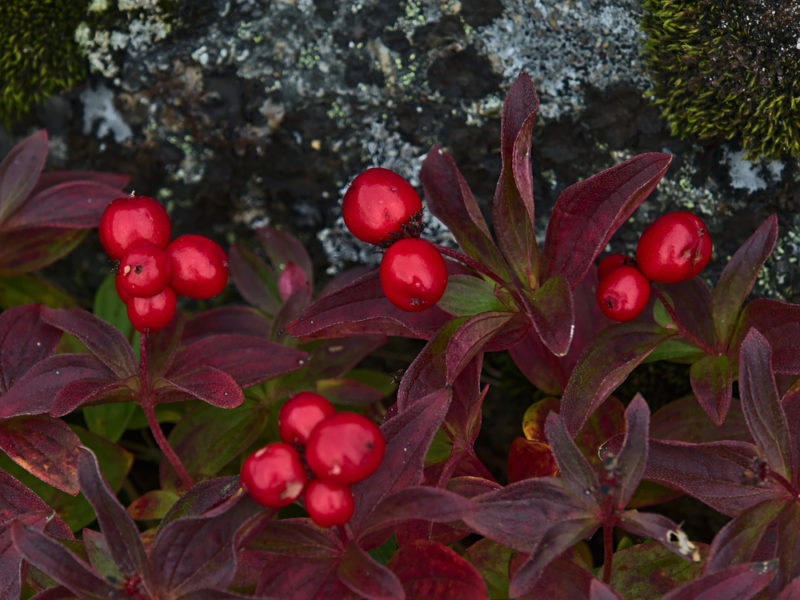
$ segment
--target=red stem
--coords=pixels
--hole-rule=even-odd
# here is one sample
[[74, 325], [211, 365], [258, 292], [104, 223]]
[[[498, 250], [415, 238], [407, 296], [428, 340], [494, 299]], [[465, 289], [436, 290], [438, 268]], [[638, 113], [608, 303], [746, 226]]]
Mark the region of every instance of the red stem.
[[606, 523], [603, 527], [604, 562], [602, 579], [604, 583], [609, 583], [611, 576], [613, 560], [613, 533], [614, 527]]
[[147, 334], [143, 333], [140, 336], [140, 363], [139, 367], [140, 373], [141, 391], [139, 397], [139, 403], [144, 413], [152, 434], [158, 446], [180, 478], [182, 486], [187, 490], [195, 484], [184, 466], [165, 436], [155, 413], [155, 402], [149, 386], [149, 381], [147, 372], [146, 345]]
[[504, 286], [507, 283], [501, 278], [479, 262], [458, 251], [436, 243], [431, 242], [436, 249], [442, 254], [459, 261], [490, 278], [499, 284]]
[[708, 354], [716, 355], [717, 351], [687, 329], [680, 320], [675, 310], [662, 291], [657, 286], [653, 285], [652, 289], [657, 298], [660, 300], [670, 318], [677, 327], [679, 335]]

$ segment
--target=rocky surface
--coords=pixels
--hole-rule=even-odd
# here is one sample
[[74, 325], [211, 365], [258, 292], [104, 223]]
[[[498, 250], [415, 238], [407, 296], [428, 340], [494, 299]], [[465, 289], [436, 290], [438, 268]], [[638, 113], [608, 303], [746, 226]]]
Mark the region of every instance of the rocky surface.
[[[781, 230], [776, 254], [758, 285], [761, 292], [798, 302], [798, 256], [800, 252], [800, 187], [796, 163], [754, 164], [743, 162], [735, 143], [696, 144], [673, 138], [644, 94], [648, 84], [639, 59], [638, 0], [363, 0], [211, 0], [178, 2], [170, 17], [169, 35], [152, 15], [153, 0], [125, 0], [150, 6], [148, 21], [130, 21], [115, 47], [97, 46], [91, 63], [104, 66], [82, 86], [53, 98], [28, 119], [0, 136], [0, 152], [31, 130], [46, 126], [52, 137], [51, 167], [104, 169], [131, 173], [136, 193], [156, 196], [166, 203], [178, 232], [191, 230], [211, 235], [220, 241], [251, 240], [250, 227], [268, 223], [290, 229], [312, 249], [320, 272], [378, 259], [375, 251], [356, 244], [342, 229], [338, 206], [346, 183], [365, 167], [377, 165], [393, 168], [414, 182], [425, 152], [436, 142], [452, 153], [483, 207], [487, 208], [499, 170], [499, 120], [503, 94], [522, 68], [532, 74], [543, 105], [535, 131], [533, 156], [540, 234], [557, 196], [567, 185], [643, 151], [666, 151], [676, 157], [660, 188], [612, 242], [615, 250], [631, 250], [643, 225], [661, 212], [687, 207], [706, 218], [717, 246], [709, 275], [714, 280], [728, 257], [769, 213], [779, 212]], [[76, 255], [69, 270], [89, 273], [72, 287], [90, 289], [104, 273], [92, 266], [102, 259], [98, 247]], [[431, 222], [428, 235], [443, 238], [447, 234]]]

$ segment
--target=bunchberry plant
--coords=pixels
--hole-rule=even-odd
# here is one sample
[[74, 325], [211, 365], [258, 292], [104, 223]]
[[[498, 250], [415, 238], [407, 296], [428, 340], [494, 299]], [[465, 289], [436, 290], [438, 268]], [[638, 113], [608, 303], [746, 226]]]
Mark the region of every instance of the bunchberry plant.
[[[0, 600], [129, 598], [137, 600], [346, 599], [667, 598], [793, 599], [800, 594], [796, 533], [800, 525], [800, 471], [796, 437], [800, 387], [800, 306], [749, 294], [778, 237], [778, 217], [768, 217], [732, 255], [713, 286], [701, 271], [712, 255], [709, 234], [695, 214], [668, 212], [643, 233], [636, 259], [613, 254], [595, 262], [669, 168], [669, 155], [641, 154], [563, 190], [542, 235], [537, 238], [530, 155], [539, 97], [524, 72], [510, 89], [503, 105], [499, 171], [490, 228], [452, 158], [436, 146], [429, 151], [419, 175], [426, 208], [451, 228], [459, 248], [441, 248], [419, 237], [421, 199], [383, 170], [368, 170], [346, 193], [377, 209], [384, 265], [341, 274], [316, 291], [311, 259], [300, 241], [278, 228], [262, 227], [224, 251], [209, 239], [190, 234], [171, 239], [169, 217], [156, 202], [125, 194], [123, 176], [89, 173], [41, 174], [47, 140], [42, 132], [22, 141], [0, 168], [0, 283], [12, 282], [64, 254], [90, 228], [98, 226], [104, 247], [119, 266], [98, 289], [92, 311], [68, 306], [45, 287], [20, 286], [53, 303], [17, 302], [0, 316]], [[483, 365], [486, 352], [506, 352], [532, 386], [519, 437], [508, 440], [507, 473], [476, 449], [476, 439], [501, 407], [488, 393], [499, 372]], [[619, 389], [644, 361], [682, 363], [692, 389], [655, 409], [644, 395]], [[692, 515], [664, 503], [683, 494], [728, 521], [700, 540], [689, 537]], [[403, 372], [391, 374], [374, 369], [390, 336], [422, 339]], [[220, 297], [229, 274], [243, 303], [222, 305]], [[208, 311], [175, 299], [179, 295], [207, 300]], [[97, 192], [102, 209], [89, 208], [83, 195]], [[398, 214], [386, 209], [400, 195]]]

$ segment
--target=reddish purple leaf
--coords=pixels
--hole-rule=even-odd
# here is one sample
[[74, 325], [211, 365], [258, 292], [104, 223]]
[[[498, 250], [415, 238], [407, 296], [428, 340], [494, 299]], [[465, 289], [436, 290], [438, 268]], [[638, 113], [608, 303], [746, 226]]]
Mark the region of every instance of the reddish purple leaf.
[[42, 227], [74, 229], [85, 229], [97, 227], [105, 209], [112, 201], [120, 196], [120, 190], [101, 183], [86, 181], [73, 181], [58, 184], [42, 190], [31, 197], [19, 208], [3, 226], [4, 231], [11, 231]]
[[590, 600], [623, 600], [623, 597], [619, 594], [609, 585], [597, 579], [593, 579], [590, 584]]
[[725, 422], [721, 426], [713, 425], [692, 394], [672, 401], [661, 408], [652, 415], [650, 427], [650, 434], [652, 438], [690, 442], [701, 442], [725, 440], [752, 441], [738, 403], [734, 404], [728, 412]]
[[662, 600], [717, 600], [723, 598], [727, 600], [748, 600], [754, 597], [770, 583], [774, 576], [777, 561], [765, 563], [750, 563], [733, 566], [725, 570], [703, 576], [676, 589], [664, 596]]
[[599, 504], [602, 503], [602, 498], [598, 498], [597, 494], [600, 487], [600, 481], [596, 472], [567, 431], [563, 421], [558, 414], [550, 412], [547, 417], [545, 424], [545, 434], [559, 468], [563, 484], [568, 489], [585, 504], [590, 504], [593, 500]]
[[712, 293], [708, 284], [700, 277], [694, 277], [686, 281], [670, 284], [657, 284], [672, 301], [672, 305], [681, 323], [691, 332], [710, 347], [717, 348], [722, 352], [727, 348], [727, 340], [717, 343], [715, 338], [712, 314]]
[[[662, 598], [665, 594], [686, 582], [691, 581], [701, 576], [703, 572], [703, 564], [698, 562], [690, 562], [672, 553], [663, 545], [657, 542], [645, 542], [614, 551], [611, 583], [615, 589], [626, 591], [626, 597], [648, 599]], [[698, 545], [698, 550], [702, 556], [706, 545]], [[627, 515], [635, 512], [630, 510]], [[647, 533], [644, 537], [650, 537]]]
[[752, 473], [759, 457], [758, 449], [752, 444], [734, 441], [698, 443], [650, 439], [648, 462], [644, 478], [682, 491], [702, 501], [721, 513], [733, 516], [763, 501], [782, 495], [782, 489], [771, 485], [759, 485], [746, 481], [747, 473]]
[[277, 280], [274, 270], [263, 262], [256, 254], [240, 244], [231, 246], [228, 253], [230, 274], [237, 289], [246, 301], [271, 316], [279, 310], [281, 303], [277, 287]]
[[694, 562], [700, 562], [700, 549], [686, 537], [680, 526], [670, 519], [662, 515], [651, 513], [640, 512], [636, 509], [623, 512], [620, 516], [620, 527], [628, 532], [642, 537], [651, 538], [657, 541], [666, 549], [684, 559]]
[[109, 553], [122, 574], [127, 577], [137, 574], [147, 578], [149, 574], [149, 561], [138, 528], [123, 506], [119, 502], [100, 471], [94, 454], [85, 448], [80, 451], [78, 474], [81, 492], [93, 507], [99, 525], [107, 542]]
[[78, 465], [78, 449], [82, 443], [64, 422], [45, 415], [15, 417], [0, 422], [0, 449], [23, 468], [46, 483], [71, 495], [76, 495], [79, 490], [77, 473]]
[[40, 305], [28, 305], [11, 308], [0, 313], [0, 396], [6, 393], [18, 379], [37, 363], [54, 351], [61, 337], [61, 331], [46, 324], [40, 318]]
[[446, 354], [447, 384], [452, 384], [469, 362], [479, 354], [492, 338], [507, 331], [516, 330], [520, 328], [519, 318], [515, 318], [517, 313], [510, 312], [492, 311], [480, 313], [468, 318], [454, 331], [447, 344]]
[[563, 274], [573, 289], [578, 285], [597, 257], [603, 250], [614, 233], [650, 193], [666, 172], [671, 161], [671, 156], [659, 153], [645, 153], [637, 156], [566, 188], [558, 198], [549, 222], [542, 256], [543, 268], [542, 277], [546, 279], [556, 274]]
[[312, 290], [306, 274], [296, 262], [288, 262], [278, 278], [277, 282], [279, 294], [284, 302], [290, 298], [295, 293], [302, 292], [307, 302], [311, 300]]
[[751, 290], [762, 267], [771, 253], [777, 239], [778, 229], [777, 216], [773, 214], [744, 242], [729, 261], [722, 273], [713, 291], [713, 322], [717, 341], [724, 345], [729, 341], [736, 325], [741, 307]]
[[744, 337], [752, 327], [756, 329], [769, 341], [772, 352], [772, 365], [776, 373], [785, 373], [800, 374], [800, 345], [796, 344], [800, 336], [800, 305], [787, 303], [765, 298], [760, 298], [748, 303], [743, 312], [742, 318], [730, 347], [738, 350]]
[[561, 479], [551, 478], [526, 479], [501, 489], [475, 496], [476, 510], [464, 519], [467, 524], [480, 534], [501, 544], [522, 551], [529, 552], [533, 550], [548, 528], [554, 523], [585, 516], [585, 506], [564, 485]]
[[539, 101], [530, 77], [523, 71], [509, 90], [504, 103], [501, 125], [501, 152], [502, 168], [496, 188], [493, 206], [493, 226], [499, 247], [525, 287], [534, 285], [538, 276], [538, 250], [534, 227], [534, 204], [530, 152], [531, 148], [532, 129], [539, 106]]
[[739, 388], [743, 413], [749, 429], [770, 470], [792, 480], [792, 454], [790, 436], [785, 415], [781, 406], [771, 363], [771, 351], [767, 339], [755, 329], [751, 329], [742, 342], [739, 359]]
[[352, 379], [317, 379], [315, 383], [316, 392], [324, 396], [334, 404], [344, 406], [368, 406], [372, 405], [386, 397], [385, 393], [368, 385]]
[[570, 434], [575, 435], [594, 411], [659, 344], [673, 337], [675, 333], [654, 324], [633, 321], [626, 323], [621, 323], [602, 330], [594, 339], [593, 343], [585, 349], [574, 370], [563, 394], [560, 413]]
[[117, 589], [111, 585], [87, 564], [73, 554], [61, 543], [20, 522], [16, 522], [11, 525], [11, 532], [14, 545], [27, 561], [70, 590], [82, 599], [93, 600], [106, 600], [117, 596]]
[[265, 594], [284, 599], [296, 597], [311, 600], [355, 600], [354, 594], [340, 581], [336, 574], [338, 560], [334, 559], [312, 561], [300, 560], [290, 557], [279, 557], [275, 556], [266, 562], [261, 572], [261, 577], [255, 591], [258, 598]]
[[135, 391], [137, 389], [138, 381], [134, 383], [132, 377], [124, 381], [115, 380], [109, 370], [105, 377], [93, 377], [73, 380], [59, 390], [48, 412], [51, 416], [62, 417], [74, 411], [78, 407], [112, 397], [115, 401], [136, 400]]
[[[800, 505], [792, 498], [779, 514], [773, 526], [778, 533], [778, 546], [776, 556], [779, 562], [776, 580], [771, 587], [775, 589], [782, 587], [791, 580], [800, 576], [800, 540], [797, 533], [800, 529]], [[767, 539], [772, 536], [766, 535]]]
[[317, 342], [310, 346], [305, 348], [309, 353], [309, 357], [304, 367], [309, 379], [328, 379], [342, 377], [378, 348], [385, 344], [387, 336], [379, 335], [360, 335], [356, 337], [342, 338], [334, 338]]
[[403, 600], [405, 596], [402, 584], [394, 573], [384, 566], [377, 562], [354, 542], [350, 541], [346, 546], [337, 567], [337, 574], [341, 582], [351, 590], [367, 600]]
[[183, 347], [177, 354], [171, 367], [166, 376], [170, 380], [180, 379], [185, 380], [186, 376], [202, 367], [210, 367], [225, 372], [241, 387], [250, 387], [274, 377], [296, 370], [304, 364], [306, 353], [256, 336], [233, 334], [218, 334], [197, 339]]
[[[550, 599], [554, 600], [562, 598], [572, 600], [590, 600], [592, 583], [595, 579], [592, 574], [572, 561], [564, 558], [557, 558], [547, 566], [532, 590], [518, 599], [522, 600], [533, 600]], [[512, 574], [524, 561], [524, 555], [518, 555], [512, 559]], [[514, 565], [518, 561], [520, 565]]]
[[692, 389], [696, 397], [697, 401], [714, 424], [718, 426], [722, 425], [728, 413], [732, 397], [732, 385], [733, 375], [732, 366], [729, 359], [726, 355], [707, 355], [693, 363], [690, 368], [690, 380]]
[[0, 233], [0, 277], [13, 277], [37, 270], [53, 263], [73, 250], [86, 236], [88, 230], [75, 229], [69, 230], [50, 228], [36, 228], [4, 233]]
[[466, 181], [459, 171], [451, 155], [444, 153], [437, 144], [428, 153], [422, 165], [419, 176], [429, 210], [445, 224], [453, 235], [464, 252], [470, 257], [481, 262], [497, 275], [505, 280], [509, 278], [505, 262], [492, 238], [485, 220]]
[[545, 442], [528, 440], [519, 436], [512, 443], [508, 457], [508, 479], [510, 483], [533, 477], [553, 477], [559, 475], [559, 469], [549, 445]]
[[488, 600], [486, 586], [481, 576], [469, 562], [448, 547], [435, 541], [418, 540], [400, 548], [387, 565], [399, 578], [405, 591], [405, 597], [417, 600], [449, 600], [457, 598], [461, 600]]
[[185, 322], [181, 338], [182, 344], [189, 344], [200, 338], [220, 334], [234, 334], [255, 336], [267, 339], [270, 333], [270, 321], [266, 318], [255, 308], [243, 306], [228, 305], [219, 308], [208, 310], [193, 316]]
[[308, 561], [331, 558], [340, 554], [342, 550], [341, 540], [330, 530], [324, 530], [311, 524], [310, 519], [291, 519], [269, 520], [255, 539], [250, 543], [249, 547], [265, 551], [269, 553]]
[[185, 371], [179, 374], [170, 374], [169, 378], [164, 378], [160, 381], [167, 385], [159, 388], [156, 393], [156, 403], [172, 402], [186, 399], [187, 395], [221, 408], [233, 408], [240, 405], [244, 400], [243, 392], [234, 379], [226, 373], [214, 367], [202, 365], [191, 371]]
[[542, 342], [550, 352], [557, 356], [563, 356], [568, 352], [572, 339], [575, 321], [572, 292], [566, 279], [558, 274], [546, 280], [543, 285], [531, 295], [529, 307], [532, 311], [531, 315], [534, 326]]
[[35, 194], [44, 189], [61, 183], [78, 181], [99, 183], [120, 190], [118, 196], [126, 195], [121, 191], [130, 182], [131, 178], [129, 175], [105, 172], [78, 170], [55, 170], [44, 173], [40, 176], [32, 193]]
[[17, 143], [5, 157], [0, 165], [0, 228], [24, 202], [34, 188], [44, 166], [48, 152], [48, 136], [46, 130], [40, 130]]
[[549, 526], [529, 558], [512, 576], [509, 585], [509, 592], [512, 597], [518, 597], [531, 589], [550, 562], [579, 542], [592, 536], [599, 526], [599, 522], [595, 516], [591, 515], [567, 520], [561, 520]]
[[616, 500], [617, 508], [621, 509], [625, 507], [633, 495], [641, 480], [646, 466], [649, 435], [649, 425], [650, 411], [645, 399], [638, 393], [628, 406], [625, 412], [626, 430], [623, 445], [616, 457], [619, 471], [619, 489]]
[[76, 309], [52, 309], [44, 307], [42, 311], [42, 319], [49, 324], [73, 335], [83, 342], [90, 351], [122, 379], [138, 374], [138, 365], [130, 344], [123, 334], [111, 325], [87, 311]]
[[229, 476], [206, 480], [196, 484], [175, 502], [159, 524], [159, 531], [168, 524], [177, 519], [201, 516], [209, 516], [226, 511], [231, 503], [238, 502], [238, 498], [241, 488], [237, 477]]
[[303, 313], [288, 324], [285, 329], [288, 334], [308, 340], [323, 338], [350, 336], [356, 334], [378, 334], [427, 339], [431, 337], [452, 316], [436, 306], [417, 312], [407, 312], [395, 307], [386, 299], [380, 286], [378, 270], [374, 269], [356, 280], [311, 304]]

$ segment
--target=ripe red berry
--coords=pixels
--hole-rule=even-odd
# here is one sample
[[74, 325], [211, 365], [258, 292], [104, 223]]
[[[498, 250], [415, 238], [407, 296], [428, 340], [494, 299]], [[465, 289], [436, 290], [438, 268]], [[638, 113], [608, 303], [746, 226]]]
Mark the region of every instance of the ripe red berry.
[[169, 283], [171, 271], [170, 261], [165, 251], [161, 248], [149, 242], [138, 242], [127, 249], [121, 257], [117, 275], [121, 287], [130, 295], [142, 297], [152, 296], [162, 291]]
[[177, 293], [190, 298], [199, 299], [206, 299], [217, 295], [222, 291], [228, 281], [228, 262], [226, 254], [217, 243], [204, 236], [190, 234], [178, 237], [167, 246], [166, 251], [171, 263], [171, 272], [170, 285]]
[[421, 225], [422, 204], [419, 196], [412, 186], [401, 176], [388, 169], [380, 168], [371, 168], [358, 175], [346, 190], [342, 206], [342, 213], [345, 224], [352, 234], [360, 240], [373, 244], [383, 244], [399, 238], [405, 229], [412, 235], [418, 235]]
[[240, 476], [240, 481], [243, 488], [256, 502], [271, 508], [280, 508], [288, 505], [295, 501], [302, 494], [306, 484], [306, 473], [299, 454], [294, 448], [285, 443], [277, 442], [263, 447], [250, 454], [243, 464]]
[[622, 254], [613, 253], [604, 257], [597, 265], [597, 273], [598, 281], [603, 279], [606, 275], [616, 268], [623, 265], [632, 265], [633, 261], [628, 257]]
[[344, 412], [332, 415], [323, 420], [313, 429], [307, 443], [305, 455], [308, 465], [315, 474], [322, 479], [348, 484], [358, 482], [372, 474], [379, 466], [385, 450], [385, 443], [382, 433], [374, 423], [362, 415]]
[[411, 312], [421, 311], [435, 304], [443, 295], [447, 285], [448, 277], [445, 261], [433, 245], [421, 238], [406, 238], [398, 241], [388, 248], [383, 257], [380, 265], [379, 276], [382, 289], [388, 300], [400, 309]]
[[602, 312], [611, 319], [618, 321], [628, 321], [638, 316], [646, 308], [650, 294], [650, 283], [635, 267], [624, 265], [616, 268], [599, 282], [596, 292], [596, 298]]
[[664, 283], [673, 283], [687, 280], [696, 275], [705, 267], [711, 257], [712, 243], [706, 227], [698, 217], [686, 211], [678, 211], [663, 215], [651, 223], [643, 232], [638, 243], [636, 253], [636, 262], [643, 274], [651, 280]]
[[305, 391], [292, 396], [280, 409], [278, 417], [278, 425], [280, 437], [284, 442], [292, 444], [305, 444], [311, 432], [318, 423], [335, 412], [333, 405], [324, 397], [313, 392]]
[[169, 241], [171, 233], [171, 226], [169, 218], [164, 208], [153, 198], [142, 196], [129, 196], [113, 200], [104, 211], [98, 230], [100, 241], [107, 254], [114, 259], [119, 259], [130, 246], [138, 242], [145, 241], [152, 243], [161, 248], [165, 247]]
[[308, 484], [305, 491], [304, 500], [306, 509], [313, 522], [321, 527], [330, 527], [336, 525], [342, 525], [348, 522], [353, 515], [354, 507], [354, 501], [352, 493], [348, 485], [331, 481], [318, 479], [312, 479]]
[[158, 294], [148, 297], [129, 296], [126, 304], [128, 317], [134, 328], [143, 333], [159, 331], [168, 325], [176, 312], [176, 305], [177, 299], [174, 291], [168, 286]]

